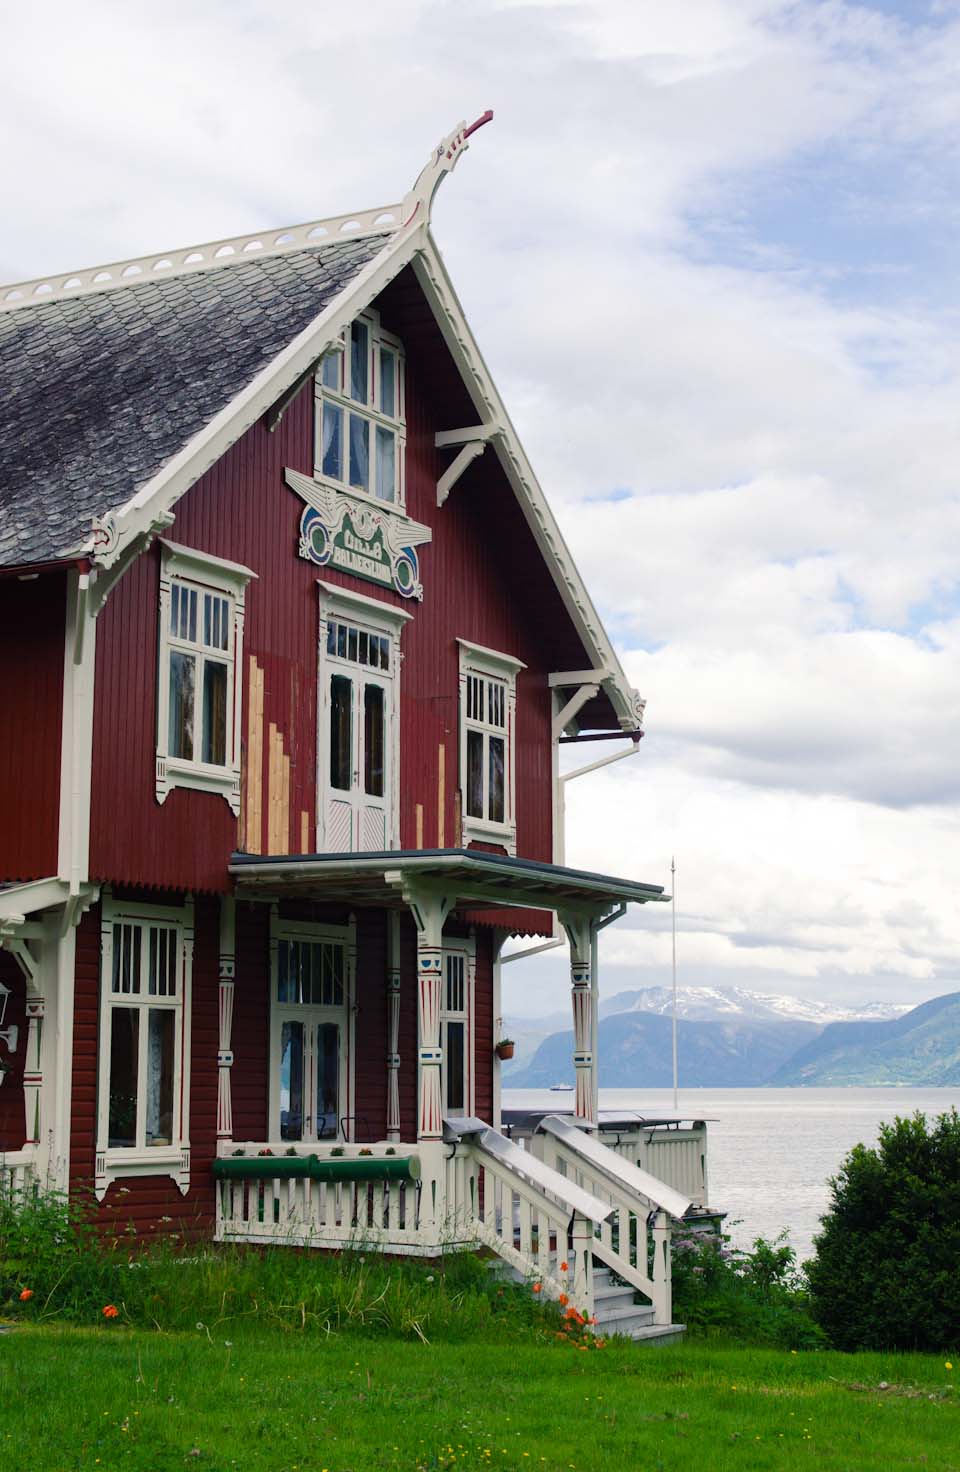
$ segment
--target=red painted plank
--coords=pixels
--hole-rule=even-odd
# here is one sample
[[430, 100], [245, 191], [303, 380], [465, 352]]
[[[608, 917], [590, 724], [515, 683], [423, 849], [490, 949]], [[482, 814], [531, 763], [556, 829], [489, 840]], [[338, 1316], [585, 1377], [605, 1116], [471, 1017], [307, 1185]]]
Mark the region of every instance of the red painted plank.
[[0, 635], [4, 650], [4, 705], [0, 734], [0, 879], [19, 882], [57, 873], [66, 576], [54, 572], [29, 581], [0, 579]]

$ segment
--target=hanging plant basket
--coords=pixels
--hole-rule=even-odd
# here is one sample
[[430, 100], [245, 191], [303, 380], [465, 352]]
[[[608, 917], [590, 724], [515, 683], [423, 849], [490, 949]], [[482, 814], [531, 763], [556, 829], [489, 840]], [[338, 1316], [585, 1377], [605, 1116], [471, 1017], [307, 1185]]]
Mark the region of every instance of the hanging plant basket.
[[513, 1058], [514, 1054], [515, 1044], [513, 1040], [505, 1039], [498, 1042], [495, 1046], [495, 1051], [496, 1055], [501, 1061]]

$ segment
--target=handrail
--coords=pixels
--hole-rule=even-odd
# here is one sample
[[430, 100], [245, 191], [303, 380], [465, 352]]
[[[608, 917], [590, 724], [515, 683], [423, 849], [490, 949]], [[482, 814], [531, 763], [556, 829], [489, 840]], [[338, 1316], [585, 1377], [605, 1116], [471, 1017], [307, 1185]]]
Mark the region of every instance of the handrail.
[[692, 1204], [691, 1200], [645, 1171], [625, 1160], [615, 1152], [563, 1117], [552, 1115], [541, 1120], [540, 1129], [562, 1142], [572, 1153], [582, 1159], [615, 1186], [640, 1195], [654, 1207], [664, 1210], [677, 1219], [681, 1219]]
[[616, 1208], [571, 1181], [490, 1127], [482, 1131], [464, 1136], [464, 1143], [471, 1145], [481, 1154], [487, 1155], [548, 1195], [558, 1200], [572, 1212], [576, 1212], [599, 1225], [610, 1216]]

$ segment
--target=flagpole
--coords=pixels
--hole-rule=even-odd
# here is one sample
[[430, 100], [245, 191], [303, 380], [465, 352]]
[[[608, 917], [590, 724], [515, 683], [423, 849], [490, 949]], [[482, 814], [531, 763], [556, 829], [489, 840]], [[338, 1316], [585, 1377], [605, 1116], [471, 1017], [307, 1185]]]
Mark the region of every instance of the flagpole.
[[671, 904], [672, 926], [672, 1056], [673, 1102], [674, 1111], [678, 1111], [678, 1060], [677, 1037], [677, 972], [676, 949], [676, 901], [675, 858], [671, 857]]

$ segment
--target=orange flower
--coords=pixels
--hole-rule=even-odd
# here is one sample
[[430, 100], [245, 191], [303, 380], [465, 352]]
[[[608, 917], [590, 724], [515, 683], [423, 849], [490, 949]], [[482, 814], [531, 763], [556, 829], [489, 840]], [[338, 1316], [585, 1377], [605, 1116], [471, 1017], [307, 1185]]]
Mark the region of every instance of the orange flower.
[[29, 1301], [34, 1295], [34, 1291], [28, 1288], [23, 1288], [19, 1295], [19, 1299], [24, 1302]]
[[103, 1316], [108, 1319], [115, 1319], [119, 1314], [119, 1310], [114, 1304], [108, 1304], [102, 1309]]
[[536, 1294], [542, 1293], [542, 1284], [536, 1281], [532, 1286], [532, 1291]]
[[559, 1265], [561, 1271], [565, 1273], [568, 1269], [568, 1264], [565, 1260], [559, 1264]]
[[567, 1304], [569, 1300], [567, 1295], [565, 1293], [561, 1293], [558, 1300], [559, 1304], [563, 1306]]

